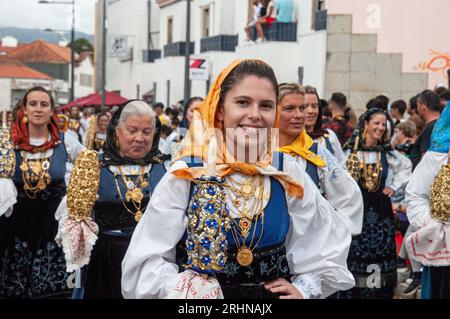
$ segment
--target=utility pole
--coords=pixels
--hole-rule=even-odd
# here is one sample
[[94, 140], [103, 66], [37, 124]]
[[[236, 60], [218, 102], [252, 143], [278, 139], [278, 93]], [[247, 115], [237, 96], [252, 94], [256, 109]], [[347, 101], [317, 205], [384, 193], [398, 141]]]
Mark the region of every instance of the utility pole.
[[101, 109], [104, 109], [105, 105], [106, 96], [106, 92], [105, 88], [106, 84], [106, 60], [107, 56], [106, 52], [107, 48], [106, 42], [107, 38], [106, 35], [107, 31], [106, 12], [107, 0], [103, 0], [102, 13], [102, 66], [101, 87]]
[[185, 56], [184, 89], [184, 107], [186, 107], [189, 99], [190, 97], [190, 81], [189, 77], [190, 55], [190, 40], [191, 18], [191, 0], [186, 0], [187, 4], [187, 9], [186, 32], [185, 52]]

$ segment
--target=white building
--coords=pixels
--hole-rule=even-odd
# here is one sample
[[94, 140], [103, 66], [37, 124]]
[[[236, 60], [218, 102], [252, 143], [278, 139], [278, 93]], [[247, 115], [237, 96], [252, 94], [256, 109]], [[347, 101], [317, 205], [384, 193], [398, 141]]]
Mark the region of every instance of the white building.
[[94, 92], [94, 80], [93, 82], [94, 74], [94, 67], [93, 58], [92, 54], [88, 53], [82, 53], [77, 57], [77, 61], [75, 69], [75, 87], [74, 94], [76, 99], [86, 96]]
[[[382, 0], [365, 1], [365, 7], [356, 4], [358, 0], [351, 6], [340, 0], [294, 0], [293, 23], [269, 28], [269, 42], [247, 46], [243, 45], [244, 27], [252, 14], [250, 0], [191, 0], [191, 38], [193, 48], [191, 58], [208, 58], [210, 67], [211, 82], [221, 69], [235, 59], [244, 58], [257, 58], [265, 60], [273, 67], [280, 82], [298, 82], [315, 86], [322, 97], [328, 99], [333, 92], [340, 91], [347, 95], [350, 103], [358, 110], [362, 110], [369, 99], [379, 94], [387, 94], [392, 100], [401, 98], [406, 99], [434, 84], [427, 70], [407, 66], [402, 62], [414, 44], [414, 37], [400, 37], [398, 32], [389, 32], [387, 28], [393, 27], [390, 21], [397, 14], [402, 16], [401, 21], [406, 23], [408, 15], [431, 10], [442, 17], [434, 19], [421, 26], [421, 33], [424, 37], [448, 21], [444, 14], [450, 10], [450, 2], [443, 0], [431, 0], [439, 3], [443, 10], [434, 10], [432, 5], [422, 8], [416, 4], [417, 0], [397, 0], [405, 6], [389, 4]], [[126, 98], [141, 97], [144, 93], [154, 90], [157, 100], [169, 106], [184, 98], [184, 54], [187, 0], [136, 0], [132, 2], [123, 0], [110, 0], [108, 4], [108, 36], [110, 48], [107, 61], [107, 90], [119, 90]], [[208, 85], [208, 81], [192, 81], [191, 96], [205, 96]], [[391, 12], [378, 18], [382, 21], [374, 28], [362, 28], [370, 21], [378, 19], [369, 9], [375, 4], [383, 12]], [[395, 41], [405, 41], [404, 46], [386, 45], [393, 41], [388, 37], [396, 33]], [[433, 41], [439, 44], [441, 52], [447, 44], [438, 37]], [[409, 29], [403, 28], [404, 32], [409, 34]], [[148, 34], [152, 35], [150, 44]]]

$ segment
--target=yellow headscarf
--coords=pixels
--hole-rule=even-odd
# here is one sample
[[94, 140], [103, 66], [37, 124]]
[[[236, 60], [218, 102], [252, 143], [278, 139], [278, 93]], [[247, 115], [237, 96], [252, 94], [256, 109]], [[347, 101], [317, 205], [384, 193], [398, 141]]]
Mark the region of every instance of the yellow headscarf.
[[311, 137], [307, 134], [305, 130], [303, 130], [300, 135], [296, 138], [294, 142], [289, 145], [279, 148], [279, 151], [293, 156], [300, 156], [306, 160], [311, 162], [315, 165], [319, 167], [325, 167], [326, 163], [316, 154], [309, 150], [314, 143]]
[[[208, 148], [209, 142], [214, 133], [215, 128], [222, 129], [222, 123], [216, 119], [216, 113], [219, 105], [221, 89], [222, 84], [227, 77], [243, 60], [236, 60], [223, 70], [216, 79], [208, 95], [203, 102], [194, 109], [192, 122], [188, 133], [183, 140], [182, 147], [177, 159], [185, 157], [197, 157], [207, 164], [208, 156]], [[241, 163], [236, 163], [233, 157], [227, 150], [222, 136], [216, 136], [217, 142], [217, 158], [216, 175], [222, 177], [230, 175], [237, 172], [247, 175], [255, 175], [260, 174], [268, 176], [272, 176], [278, 180], [288, 194], [299, 198], [303, 198], [303, 187], [286, 174], [277, 170], [271, 165], [272, 159], [272, 144], [265, 154], [258, 162], [253, 164]], [[192, 180], [208, 173], [205, 167], [197, 167], [195, 168], [187, 168], [176, 170], [172, 173], [177, 177], [183, 179]], [[274, 128], [278, 128], [279, 116], [278, 108]]]

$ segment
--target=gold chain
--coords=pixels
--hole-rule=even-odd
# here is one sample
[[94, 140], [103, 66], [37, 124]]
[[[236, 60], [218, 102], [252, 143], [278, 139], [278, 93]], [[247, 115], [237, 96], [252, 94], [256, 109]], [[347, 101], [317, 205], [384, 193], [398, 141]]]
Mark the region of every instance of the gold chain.
[[38, 159], [36, 160], [28, 160], [25, 152], [20, 166], [22, 177], [24, 184], [24, 191], [28, 198], [32, 199], [36, 199], [36, 195], [47, 188], [51, 181], [51, 177], [48, 172], [50, 168], [50, 163], [49, 158]]
[[[253, 250], [257, 247], [261, 240], [263, 235], [264, 225], [263, 194], [264, 194], [264, 176], [259, 176], [258, 180], [253, 176], [247, 180], [244, 177], [244, 182], [242, 183], [236, 181], [230, 177], [228, 177], [230, 183], [225, 184], [225, 191], [227, 195], [231, 200], [233, 205], [236, 209], [239, 222], [232, 218], [231, 232], [236, 244], [238, 251], [236, 256], [238, 263], [243, 266], [247, 266], [251, 264], [253, 260]], [[255, 239], [256, 231], [260, 219], [261, 221], [261, 232], [256, 244], [253, 244]], [[255, 197], [250, 209], [247, 210], [246, 200], [247, 200], [253, 195]], [[246, 243], [252, 224], [254, 225], [253, 231], [249, 245], [247, 248]]]
[[144, 178], [145, 174], [144, 166], [141, 166], [140, 173], [134, 182], [126, 177], [122, 170], [121, 166], [117, 166], [122, 179], [124, 185], [127, 190], [125, 196], [126, 203], [131, 201], [137, 212], [132, 212], [127, 206], [123, 198], [118, 181], [118, 177], [116, 173], [114, 175], [117, 191], [123, 206], [128, 212], [134, 216], [136, 222], [139, 222], [143, 215], [143, 212], [146, 208], [142, 209], [142, 201], [144, 197], [143, 193], [143, 189], [148, 188], [148, 181]]
[[380, 185], [382, 168], [381, 161], [380, 156], [381, 158], [380, 152], [377, 152], [377, 158], [376, 163], [374, 166], [371, 164], [366, 164], [366, 156], [363, 150], [363, 180], [362, 180], [364, 188], [369, 192], [373, 192], [377, 191]]

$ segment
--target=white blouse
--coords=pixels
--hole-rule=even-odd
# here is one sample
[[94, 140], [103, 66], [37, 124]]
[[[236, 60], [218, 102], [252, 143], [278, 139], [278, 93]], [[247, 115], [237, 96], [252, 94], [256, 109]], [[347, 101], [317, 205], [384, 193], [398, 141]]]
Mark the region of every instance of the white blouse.
[[[340, 163], [344, 163], [346, 159], [344, 152], [337, 136], [332, 130], [328, 129], [327, 128], [328, 136], [329, 134], [328, 139], [334, 152], [333, 156], [334, 155]], [[326, 142], [324, 137], [321, 137], [313, 140], [315, 142], [322, 146], [326, 148]]]
[[[12, 179], [8, 178], [0, 178], [0, 189], [2, 190], [0, 193], [0, 216], [4, 215], [8, 218], [12, 213], [13, 207], [17, 202], [17, 191]], [[64, 133], [64, 145], [68, 155], [68, 162], [66, 162], [66, 169], [65, 180], [67, 184], [71, 169], [72, 169], [72, 163], [74, 163], [79, 153], [85, 149], [83, 145], [79, 143], [78, 139], [72, 134]], [[53, 149], [46, 150], [48, 151], [37, 153], [21, 152], [22, 158], [25, 154], [28, 159], [37, 159], [48, 158], [52, 156], [54, 151]], [[42, 145], [46, 139], [36, 139], [30, 138], [30, 144], [36, 146]]]
[[[350, 221], [348, 226], [353, 236], [361, 233], [363, 221], [364, 204], [362, 194], [357, 183], [346, 170], [338, 161], [335, 156], [324, 147], [319, 145], [317, 155], [326, 162], [327, 167], [317, 167], [319, 182], [319, 187], [324, 196], [335, 209], [341, 214], [347, 216]], [[308, 163], [302, 156], [291, 157], [299, 163], [305, 171]]]
[[[310, 179], [299, 166], [292, 161], [285, 161], [285, 171], [304, 186], [304, 198], [301, 200], [286, 194], [288, 209], [291, 219], [290, 229], [286, 238], [286, 255], [290, 269], [293, 274], [292, 281], [304, 298], [324, 298], [339, 290], [348, 290], [354, 286], [354, 278], [347, 268], [346, 261], [351, 241], [351, 235], [340, 214], [336, 214], [333, 208], [323, 197]], [[176, 178], [171, 172], [177, 169], [188, 167], [184, 161], [177, 161], [171, 167], [156, 188], [144, 215], [134, 232], [128, 250], [122, 263], [122, 293], [125, 298], [165, 298], [176, 287], [179, 269], [175, 261], [175, 247], [185, 233], [187, 225], [186, 209], [188, 205], [190, 189], [190, 181]], [[233, 179], [240, 179], [240, 174], [232, 174]], [[269, 185], [269, 177], [265, 176], [265, 185]], [[236, 218], [236, 213], [231, 210], [231, 216]], [[229, 207], [233, 207], [228, 199]]]
[[[407, 157], [395, 150], [394, 151], [388, 152], [386, 156], [389, 168], [385, 186], [391, 188], [394, 192], [400, 189], [402, 186], [407, 184], [411, 175], [412, 169], [412, 163]], [[358, 151], [357, 154], [360, 161], [364, 160], [363, 159], [363, 152], [365, 153], [365, 159], [367, 164], [372, 164], [376, 163], [377, 159], [377, 152], [372, 151]], [[349, 150], [345, 150], [346, 160], [352, 152]]]
[[429, 198], [432, 184], [436, 176], [439, 172], [443, 165], [447, 164], [448, 154], [444, 153], [433, 152], [429, 151], [424, 156], [414, 171], [406, 188], [406, 197], [405, 199], [408, 206], [407, 214], [409, 222], [414, 226], [420, 228], [428, 224], [431, 220]]

